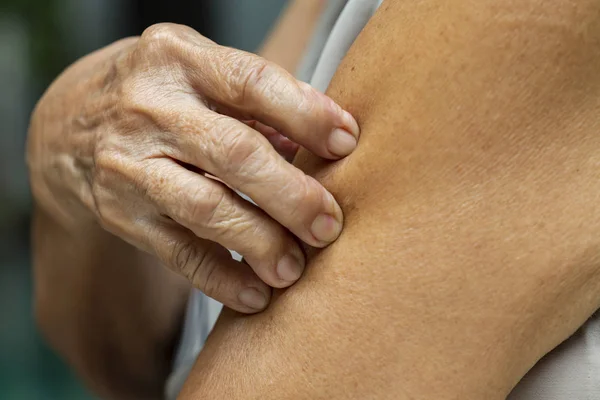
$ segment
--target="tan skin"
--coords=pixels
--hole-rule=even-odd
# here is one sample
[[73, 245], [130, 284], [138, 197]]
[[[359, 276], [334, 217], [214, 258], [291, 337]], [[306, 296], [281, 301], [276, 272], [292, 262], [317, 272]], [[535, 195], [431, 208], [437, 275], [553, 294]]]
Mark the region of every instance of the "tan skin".
[[[339, 235], [343, 218], [336, 201], [320, 184], [286, 162], [278, 153], [290, 159], [300, 144], [327, 159], [338, 159], [354, 150], [359, 130], [354, 119], [326, 96], [293, 79], [278, 63], [292, 70], [297, 56], [288, 51], [277, 57], [277, 49], [285, 43], [299, 53], [309, 40], [310, 32], [323, 5], [320, 0], [292, 1], [284, 18], [302, 20], [305, 32], [278, 26], [265, 46], [265, 58], [219, 46], [183, 25], [161, 24], [148, 28], [140, 38], [125, 39], [85, 57], [66, 70], [45, 93], [31, 118], [27, 155], [36, 207], [33, 226], [36, 318], [49, 342], [70, 362], [89, 386], [103, 398], [120, 399], [161, 398], [191, 284], [239, 312], [250, 313], [262, 310], [270, 300], [271, 288], [291, 286], [302, 273], [305, 259], [295, 236], [315, 246], [326, 246]], [[225, 248], [235, 249], [244, 255], [249, 265], [235, 263]], [[251, 196], [259, 207], [241, 200], [229, 187], [241, 190]]]
[[294, 73], [300, 62], [310, 39], [318, 18], [324, 9], [327, 0], [313, 0], [305, 1], [298, 0], [289, 2], [286, 10], [280, 18], [260, 50], [259, 54], [266, 59], [275, 63], [292, 73]]
[[[217, 324], [180, 398], [243, 399], [502, 399], [537, 360], [571, 334], [600, 306], [598, 191], [600, 88], [600, 13], [598, 1], [534, 0], [471, 1], [463, 0], [428, 0], [417, 2], [388, 0], [359, 38], [334, 79], [328, 94], [356, 116], [361, 124], [361, 144], [349, 158], [329, 164], [302, 151], [295, 164], [321, 181], [339, 201], [345, 216], [345, 230], [336, 242], [323, 251], [308, 250], [308, 270], [296, 285], [276, 295], [267, 311], [249, 317], [227, 309]], [[126, 374], [117, 379], [87, 372], [87, 379], [117, 390], [122, 398], [148, 398], [164, 382], [149, 380], [166, 374], [164, 355], [149, 354], [147, 345], [166, 347], [174, 330], [156, 322], [156, 329], [138, 330], [139, 354], [128, 353]], [[95, 303], [110, 318], [138, 316], [143, 301], [121, 303], [123, 314], [105, 309], [106, 296], [84, 296], [82, 304]], [[42, 235], [50, 250], [74, 241], [77, 231], [64, 230], [68, 240]], [[73, 282], [72, 293], [94, 287], [76, 283], [74, 271], [65, 267], [64, 280]], [[45, 292], [66, 321], [72, 321], [76, 306], [62, 312], [51, 290]], [[89, 340], [81, 323], [65, 331], [79, 340]], [[73, 359], [79, 356], [74, 345], [63, 344], [63, 352]], [[56, 280], [44, 278], [38, 261], [38, 288]], [[176, 321], [172, 313], [164, 312], [152, 316]], [[107, 244], [107, 251], [91, 253], [106, 257], [116, 248]], [[80, 316], [85, 318], [94, 307], [81, 307]], [[100, 262], [90, 271], [107, 271]], [[92, 259], [90, 253], [74, 251], [85, 259]], [[52, 252], [59, 261], [65, 255]], [[52, 276], [61, 276], [57, 267]]]
[[354, 114], [361, 125], [360, 146], [347, 159], [327, 163], [302, 151], [294, 163], [324, 184], [339, 200], [345, 215], [345, 228], [339, 239], [326, 249], [309, 253], [306, 273], [296, 285], [279, 293], [265, 312], [248, 317], [228, 310], [222, 315], [182, 392], [180, 399], [251, 399], [503, 400], [530, 367], [580, 327], [600, 305], [600, 216], [598, 212], [600, 135], [600, 1], [533, 0], [472, 1], [468, 0], [386, 1], [353, 46], [326, 93]]

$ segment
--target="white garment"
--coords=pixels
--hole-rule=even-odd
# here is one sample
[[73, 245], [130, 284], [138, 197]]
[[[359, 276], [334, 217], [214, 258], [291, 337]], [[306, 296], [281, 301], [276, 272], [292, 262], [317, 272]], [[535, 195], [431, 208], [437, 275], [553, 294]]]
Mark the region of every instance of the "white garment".
[[[600, 400], [600, 311], [569, 339], [545, 357], [526, 375], [509, 396], [507, 400]], [[298, 72], [299, 78], [306, 81], [321, 91], [325, 91], [340, 62], [360, 32], [383, 0], [329, 0], [327, 9], [321, 17], [305, 58]], [[183, 333], [174, 364], [174, 370], [166, 385], [167, 399], [175, 399], [220, 312], [221, 305], [197, 291], [190, 296]], [[239, 260], [239, 254], [233, 256]]]

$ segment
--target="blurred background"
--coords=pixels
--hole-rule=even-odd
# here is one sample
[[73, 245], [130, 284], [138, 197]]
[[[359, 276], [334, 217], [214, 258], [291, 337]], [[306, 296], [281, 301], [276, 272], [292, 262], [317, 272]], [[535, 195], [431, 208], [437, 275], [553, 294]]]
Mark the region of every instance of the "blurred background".
[[29, 226], [31, 202], [24, 159], [24, 149], [29, 116], [37, 100], [53, 79], [68, 65], [80, 57], [119, 38], [140, 34], [145, 27], [157, 22], [175, 22], [189, 25], [219, 43], [255, 52], [285, 4], [284, 0], [0, 0], [0, 400], [21, 400], [54, 399], [73, 400], [92, 399], [68, 368], [45, 344], [36, 329], [32, 316], [29, 241]]

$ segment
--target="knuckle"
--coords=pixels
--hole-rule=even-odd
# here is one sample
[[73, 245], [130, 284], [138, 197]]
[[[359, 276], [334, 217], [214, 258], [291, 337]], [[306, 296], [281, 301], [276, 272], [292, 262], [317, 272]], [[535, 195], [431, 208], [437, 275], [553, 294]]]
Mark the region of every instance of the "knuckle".
[[238, 174], [245, 170], [250, 171], [256, 170], [256, 164], [261, 162], [260, 158], [261, 150], [260, 143], [250, 135], [242, 130], [234, 128], [226, 131], [220, 136], [218, 145], [220, 153], [224, 155], [224, 165], [227, 174]]
[[275, 75], [274, 67], [264, 60], [254, 60], [248, 67], [243, 75], [242, 90], [242, 100], [251, 99], [254, 95], [258, 95], [266, 90]]
[[196, 273], [192, 277], [192, 282], [204, 293], [212, 297], [217, 297], [222, 291], [223, 282], [218, 278], [215, 272], [219, 269], [218, 259], [210, 252], [203, 257], [203, 263], [196, 269]]
[[250, 55], [244, 55], [235, 59], [232, 71], [234, 91], [232, 98], [236, 104], [247, 104], [255, 99], [265, 95], [276, 81], [279, 74], [279, 68], [262, 58]]
[[208, 227], [221, 215], [225, 214], [231, 206], [229, 199], [229, 193], [222, 188], [215, 185], [215, 187], [206, 188], [198, 191], [193, 195], [189, 197], [188, 202], [182, 204], [179, 210], [179, 218], [193, 226]]
[[213, 255], [209, 248], [203, 248], [192, 242], [184, 242], [174, 246], [172, 258], [174, 266], [185, 278], [204, 293], [210, 295], [218, 292], [221, 283], [216, 279], [214, 274], [218, 267], [218, 261]]
[[319, 206], [322, 201], [321, 188], [317, 181], [313, 178], [303, 174], [300, 179], [295, 180], [295, 184], [291, 186], [289, 192], [286, 197], [286, 201], [290, 205], [291, 211], [290, 216], [293, 218], [307, 214]]
[[140, 38], [140, 43], [142, 46], [153, 47], [161, 47], [170, 44], [177, 36], [177, 25], [170, 23], [159, 23], [152, 25], [144, 30]]
[[231, 197], [234, 195], [223, 194], [217, 201], [213, 200], [209, 206], [210, 210], [209, 212], [205, 212], [203, 222], [204, 226], [211, 228], [217, 234], [221, 231], [227, 230], [235, 221], [237, 219], [235, 215], [235, 207]]
[[177, 107], [173, 105], [174, 100], [185, 98], [187, 94], [187, 84], [183, 74], [182, 54], [188, 46], [182, 33], [183, 27], [179, 25], [167, 23], [161, 23], [150, 26], [142, 33], [135, 50], [130, 57], [128, 70], [122, 79], [118, 89], [119, 95], [118, 99], [119, 103], [118, 111], [127, 116], [138, 116], [149, 117], [159, 115], [162, 110], [172, 111]]
[[195, 268], [203, 262], [204, 252], [192, 242], [184, 242], [180, 243], [177, 243], [173, 246], [171, 258], [171, 263], [175, 270], [180, 272], [184, 276], [189, 279], [193, 276]]
[[209, 190], [204, 192], [202, 198], [195, 202], [190, 208], [190, 216], [193, 220], [205, 225], [209, 225], [212, 220], [214, 220], [216, 215], [222, 212], [222, 208], [224, 208], [226, 201], [226, 192], [219, 190]]
[[256, 234], [249, 236], [257, 239], [252, 243], [251, 252], [252, 257], [259, 260], [271, 260], [276, 262], [277, 255], [281, 253], [282, 246], [279, 240], [284, 236], [269, 238], [272, 240], [263, 240], [264, 238], [259, 235]]
[[247, 175], [252, 171], [256, 172], [257, 168], [264, 166], [265, 161], [263, 155], [263, 146], [259, 138], [255, 136], [247, 129], [245, 125], [234, 123], [226, 117], [217, 116], [206, 129], [210, 133], [205, 138], [204, 152], [212, 165], [213, 169], [218, 171], [223, 178], [237, 177], [239, 175]]
[[[328, 98], [320, 93], [311, 86], [304, 82], [299, 82], [296, 87], [298, 95], [297, 96], [298, 100], [295, 106], [298, 114], [312, 117], [321, 116], [318, 112], [319, 108], [323, 106], [323, 100]], [[329, 102], [334, 106], [336, 106], [332, 99], [324, 103], [328, 106]]]

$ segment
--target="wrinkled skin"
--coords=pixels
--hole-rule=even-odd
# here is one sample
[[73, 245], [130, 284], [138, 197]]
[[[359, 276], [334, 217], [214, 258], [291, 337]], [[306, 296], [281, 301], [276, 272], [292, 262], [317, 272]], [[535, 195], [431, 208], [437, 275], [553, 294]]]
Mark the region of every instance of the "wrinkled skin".
[[[170, 24], [158, 24], [147, 29], [139, 39], [124, 40], [108, 62], [111, 66], [103, 74], [66, 73], [53, 84], [39, 104], [31, 122], [28, 157], [34, 194], [39, 205], [67, 226], [86, 219], [96, 220], [103, 228], [153, 255], [208, 295], [241, 312], [255, 312], [264, 308], [270, 299], [270, 287], [287, 287], [299, 278], [304, 266], [304, 256], [294, 236], [314, 247], [324, 247], [338, 236], [344, 219], [334, 197], [315, 180], [286, 162], [301, 145], [325, 159], [339, 159], [355, 148], [359, 129], [353, 118], [325, 95], [298, 81], [281, 68], [257, 56], [215, 44], [188, 27]], [[242, 254], [249, 265], [234, 262], [226, 249], [231, 249]], [[258, 206], [239, 198], [234, 189], [247, 194]], [[82, 97], [76, 87], [90, 87], [96, 89]], [[59, 119], [48, 117], [53, 113], [63, 113]]]
[[[354, 43], [326, 92], [352, 113], [361, 124], [360, 144], [350, 157], [331, 164], [300, 151], [294, 164], [323, 183], [338, 199], [346, 218], [343, 232], [333, 245], [308, 256], [307, 269], [300, 281], [277, 296], [265, 312], [250, 316], [224, 312], [199, 356], [179, 399], [276, 400], [499, 400], [554, 400], [597, 399], [598, 377], [593, 374], [597, 349], [597, 332], [575, 338], [586, 352], [556, 353], [539, 366], [517, 392], [510, 392], [530, 368], [584, 324], [600, 308], [600, 135], [600, 2], [596, 0], [424, 0], [418, 1], [386, 0]], [[570, 368], [576, 356], [581, 356], [581, 368]]]

